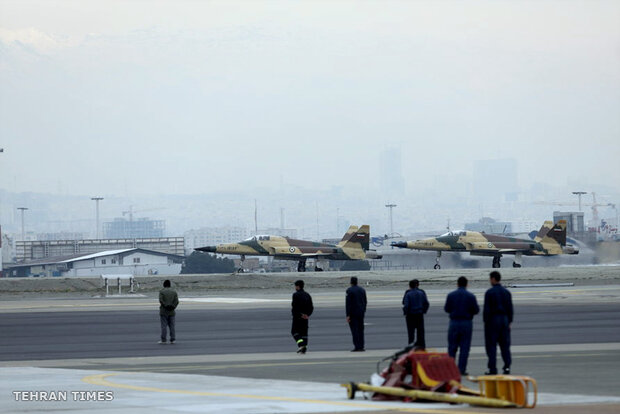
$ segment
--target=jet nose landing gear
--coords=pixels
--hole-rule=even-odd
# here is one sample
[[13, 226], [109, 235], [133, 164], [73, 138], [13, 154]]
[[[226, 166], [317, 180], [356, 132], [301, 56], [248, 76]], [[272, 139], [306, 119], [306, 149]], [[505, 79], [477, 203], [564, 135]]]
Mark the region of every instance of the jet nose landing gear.
[[241, 255], [240, 258], [240, 267], [235, 271], [238, 273], [244, 273], [245, 269], [244, 268], [245, 255]]
[[441, 256], [441, 251], [437, 251], [436, 260], [436, 264], [434, 265], [434, 269], [437, 270], [441, 268], [439, 261]]

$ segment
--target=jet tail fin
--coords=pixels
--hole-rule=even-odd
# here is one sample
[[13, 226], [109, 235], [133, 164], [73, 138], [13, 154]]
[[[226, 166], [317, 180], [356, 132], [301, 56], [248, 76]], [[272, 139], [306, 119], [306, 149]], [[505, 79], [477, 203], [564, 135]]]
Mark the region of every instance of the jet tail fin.
[[359, 227], [351, 225], [337, 246], [343, 248], [360, 248], [365, 251], [369, 250], [370, 234], [370, 230], [368, 225], [363, 225]]
[[535, 238], [536, 241], [541, 242], [549, 242], [553, 240], [561, 246], [566, 246], [566, 232], [567, 224], [566, 220], [560, 220], [555, 224], [551, 221], [545, 221], [543, 225]]
[[553, 227], [553, 222], [549, 220], [548, 220], [546, 221], [545, 221], [540, 229], [534, 239], [535, 241], [540, 242], [546, 237], [548, 233]]

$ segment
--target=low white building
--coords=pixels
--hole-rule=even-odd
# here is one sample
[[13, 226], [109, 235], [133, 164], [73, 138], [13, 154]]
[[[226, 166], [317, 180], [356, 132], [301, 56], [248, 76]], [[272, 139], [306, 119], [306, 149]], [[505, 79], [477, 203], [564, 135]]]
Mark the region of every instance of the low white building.
[[137, 248], [110, 250], [89, 254], [75, 255], [68, 257], [47, 258], [23, 263], [9, 267], [5, 271], [6, 276], [11, 277], [48, 276], [71, 277], [98, 277], [104, 274], [117, 274], [150, 275], [158, 274], [165, 275], [175, 275], [180, 274], [182, 263], [185, 257], [172, 254]]

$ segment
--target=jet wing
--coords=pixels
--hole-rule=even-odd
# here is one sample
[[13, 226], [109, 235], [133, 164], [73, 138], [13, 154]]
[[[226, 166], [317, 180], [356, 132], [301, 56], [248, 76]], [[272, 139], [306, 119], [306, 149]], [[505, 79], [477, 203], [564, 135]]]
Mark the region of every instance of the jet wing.
[[283, 257], [304, 258], [311, 258], [327, 256], [334, 254], [334, 251], [322, 251], [322, 250], [311, 252], [303, 252], [299, 247], [295, 246], [291, 246], [287, 247], [275, 247], [273, 254], [277, 256]]
[[494, 256], [498, 254], [514, 254], [527, 251], [527, 249], [474, 249], [470, 250], [470, 256]]
[[503, 254], [517, 254], [515, 253], [526, 251], [526, 249], [500, 249], [499, 252]]

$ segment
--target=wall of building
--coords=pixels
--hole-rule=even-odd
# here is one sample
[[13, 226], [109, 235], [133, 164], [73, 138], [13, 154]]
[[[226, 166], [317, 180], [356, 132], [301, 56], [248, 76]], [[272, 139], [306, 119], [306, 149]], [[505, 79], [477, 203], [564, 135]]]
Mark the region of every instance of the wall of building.
[[155, 255], [144, 252], [136, 252], [126, 255], [114, 255], [99, 257], [93, 259], [81, 260], [73, 263], [73, 268], [62, 274], [68, 276], [98, 276], [102, 274], [132, 274], [137, 275], [160, 274], [179, 274], [181, 270], [181, 264], [173, 263], [169, 257], [162, 255]]
[[160, 238], [113, 239], [58, 240], [59, 241], [17, 241], [15, 249], [17, 262], [42, 259], [48, 257], [66, 256], [83, 253], [84, 254], [95, 253], [107, 250], [113, 250], [131, 248], [139, 248], [183, 256], [184, 254], [184, 237], [164, 237]]
[[156, 264], [144, 263], [145, 264], [110, 266], [108, 267], [101, 266], [94, 268], [72, 269], [62, 274], [62, 276], [75, 277], [98, 277], [104, 274], [122, 274], [145, 275], [178, 275], [181, 271], [181, 264], [172, 263]]
[[102, 275], [109, 275], [130, 274], [138, 276], [155, 275], [177, 275], [181, 273], [181, 263], [167, 263], [165, 264], [138, 264], [131, 266], [102, 267], [86, 269], [73, 269], [61, 275], [63, 276], [86, 277], [98, 277]]

